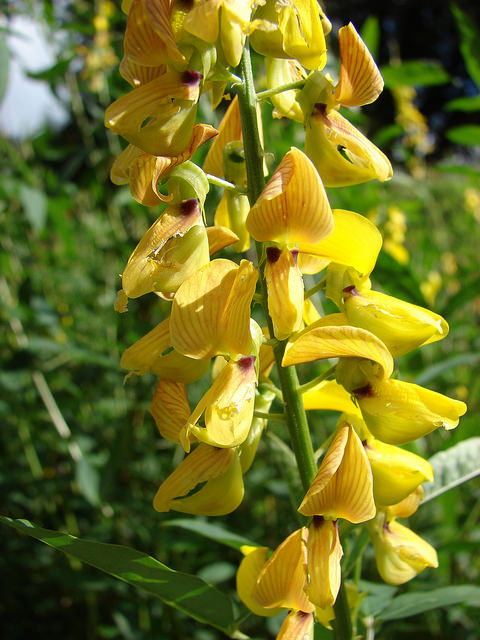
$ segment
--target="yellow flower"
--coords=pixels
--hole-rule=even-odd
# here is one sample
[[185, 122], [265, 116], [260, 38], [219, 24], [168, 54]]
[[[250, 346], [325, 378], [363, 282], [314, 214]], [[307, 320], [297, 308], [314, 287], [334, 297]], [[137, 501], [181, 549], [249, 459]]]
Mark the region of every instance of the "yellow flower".
[[257, 52], [263, 55], [275, 58], [295, 59], [308, 69], [323, 68], [326, 62], [326, 48], [323, 24], [324, 15], [316, 0], [267, 0], [264, 4], [258, 7], [254, 14], [250, 38], [252, 46]]
[[[244, 492], [242, 471], [238, 455], [234, 449], [223, 449], [200, 443], [183, 461], [171, 475], [162, 484], [154, 497], [154, 507], [157, 511], [164, 512], [171, 510], [197, 515], [214, 516], [224, 515], [235, 510], [242, 501]], [[184, 497], [202, 483], [207, 483], [200, 489], [191, 495]]]
[[363, 388], [352, 389], [358, 403], [367, 426], [374, 436], [383, 442], [398, 445], [410, 442], [428, 434], [440, 427], [450, 430], [457, 426], [460, 418], [466, 411], [466, 404], [414, 384], [392, 379], [368, 383]]
[[129, 142], [147, 153], [156, 156], [178, 156], [185, 148], [191, 139], [196, 115], [196, 110], [202, 76], [196, 71], [187, 71], [180, 73], [176, 71], [170, 71], [140, 86], [118, 99], [107, 108], [105, 115], [105, 126], [123, 137]]
[[382, 340], [389, 350], [394, 358], [402, 355], [418, 347], [443, 339], [448, 333], [448, 325], [442, 317], [429, 310], [381, 293], [363, 288], [358, 289], [352, 285], [343, 288], [343, 304], [342, 309], [346, 315], [350, 324], [369, 330]]
[[129, 184], [131, 193], [136, 201], [146, 206], [154, 206], [172, 199], [171, 195], [165, 196], [158, 190], [158, 182], [173, 170], [177, 166], [189, 160], [198, 148], [200, 146], [218, 133], [211, 125], [195, 124], [193, 128], [191, 137], [183, 151], [175, 156], [156, 156], [146, 153], [133, 145], [128, 145], [116, 159], [111, 169], [110, 176], [113, 183], [117, 185]]
[[209, 262], [209, 254], [208, 241], [197, 198], [168, 207], [145, 234], [130, 257], [122, 275], [122, 288], [117, 299], [116, 307], [117, 311], [126, 311], [126, 298], [136, 298], [152, 291], [165, 292], [175, 292], [186, 278]]
[[[331, 519], [345, 518], [354, 524], [374, 518], [376, 511], [373, 495], [373, 483], [371, 469], [363, 445], [355, 431], [348, 423], [344, 423], [337, 431], [333, 440], [320, 466], [317, 474], [312, 484], [306, 494], [298, 510], [304, 515], [316, 515]], [[322, 607], [327, 605], [318, 604]]]
[[374, 549], [378, 571], [385, 582], [396, 585], [402, 584], [413, 578], [427, 567], [438, 567], [438, 561], [436, 552], [434, 548], [411, 530], [395, 521], [386, 521], [384, 513], [379, 513], [375, 522], [370, 525], [369, 530]]
[[206, 265], [184, 281], [177, 291], [173, 301], [170, 324], [170, 335], [173, 347], [182, 354], [195, 359], [203, 359], [221, 355], [229, 356], [235, 360], [239, 354], [246, 355], [250, 353], [252, 342], [250, 330], [250, 308], [258, 275], [251, 262], [243, 259], [239, 265], [224, 259], [217, 259]]

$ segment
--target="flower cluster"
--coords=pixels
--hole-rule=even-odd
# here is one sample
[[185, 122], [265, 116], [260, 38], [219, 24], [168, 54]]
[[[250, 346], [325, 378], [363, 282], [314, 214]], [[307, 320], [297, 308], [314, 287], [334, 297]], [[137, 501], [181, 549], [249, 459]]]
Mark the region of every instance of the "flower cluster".
[[[337, 83], [323, 71], [330, 23], [315, 0], [194, 0], [133, 0], [122, 5], [128, 16], [120, 73], [133, 88], [107, 108], [105, 124], [129, 143], [114, 163], [110, 174], [115, 184], [128, 184], [133, 197], [145, 206], [165, 206], [128, 259], [115, 305], [117, 311], [126, 312], [128, 299], [153, 293], [172, 303], [169, 316], [124, 352], [120, 365], [132, 374], [152, 373], [159, 379], [150, 410], [161, 436], [183, 447], [186, 457], [156, 491], [154, 509], [202, 515], [225, 515], [238, 507], [244, 495], [243, 476], [253, 461], [274, 397], [275, 385], [270, 373], [275, 359], [281, 368], [324, 359], [339, 359], [333, 374], [304, 392], [302, 409], [329, 409], [341, 413], [334, 435], [298, 510], [311, 523], [296, 530], [269, 556], [266, 547], [247, 547], [236, 578], [239, 596], [254, 613], [271, 616], [280, 609], [290, 610], [278, 638], [311, 637], [314, 617], [328, 626], [341, 581], [339, 520], [367, 524], [382, 578], [397, 585], [437, 562], [434, 549], [395, 519], [413, 513], [421, 498], [421, 483], [434, 477], [428, 462], [400, 447], [441, 427], [453, 429], [466, 409], [463, 403], [393, 377], [394, 358], [447, 336], [448, 324], [436, 314], [372, 289], [370, 279], [383, 239], [370, 220], [353, 211], [331, 209], [325, 189], [391, 178], [392, 169], [387, 157], [339, 112], [340, 107], [358, 107], [375, 101], [384, 85], [372, 56], [351, 23], [338, 31], [341, 64]], [[244, 54], [247, 40], [264, 61], [268, 95], [276, 115], [304, 124], [305, 151], [292, 147], [278, 164], [264, 188], [249, 198], [249, 148], [239, 99], [233, 98], [218, 129], [196, 121], [199, 98], [208, 91], [213, 109], [221, 102], [228, 85], [241, 87], [241, 80], [234, 72]], [[323, 273], [317, 286], [338, 306], [338, 312], [321, 317], [304, 290], [303, 275]], [[211, 182], [226, 187], [210, 227], [207, 195]], [[209, 375], [209, 386], [192, 411], [189, 401], [189, 385]], [[202, 169], [190, 160], [197, 149], [214, 136]], [[262, 297], [267, 326], [261, 327], [252, 317], [252, 304]], [[257, 262], [229, 259], [246, 251], [249, 259], [252, 237], [258, 250]], [[261, 182], [268, 172], [260, 152]], [[285, 414], [292, 410], [284, 392]], [[217, 251], [226, 250], [221, 258], [211, 258]]]

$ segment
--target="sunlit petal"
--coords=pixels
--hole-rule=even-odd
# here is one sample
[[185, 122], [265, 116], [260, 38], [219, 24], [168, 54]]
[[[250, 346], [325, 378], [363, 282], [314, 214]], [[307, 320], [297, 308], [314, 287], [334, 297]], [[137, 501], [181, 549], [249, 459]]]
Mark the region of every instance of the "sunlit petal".
[[360, 413], [360, 411], [353, 401], [350, 393], [341, 385], [334, 380], [323, 381], [303, 394], [303, 399], [305, 410], [322, 409], [344, 412], [351, 414]]
[[238, 237], [230, 228], [216, 225], [206, 228], [209, 245], [209, 253], [212, 255], [224, 248], [233, 244], [238, 241]]
[[340, 561], [343, 555], [343, 551], [339, 539], [337, 523], [315, 517], [310, 525], [307, 546], [309, 581], [306, 591], [309, 599], [316, 606], [322, 608], [331, 607], [335, 602], [341, 584], [341, 572]]
[[303, 611], [291, 611], [284, 620], [280, 629], [276, 637], [276, 640], [313, 640], [314, 624], [314, 619], [312, 613], [307, 613]]
[[275, 247], [268, 247], [267, 252], [267, 258], [265, 268], [265, 277], [268, 295], [268, 310], [272, 320], [275, 337], [279, 340], [283, 340], [287, 338], [293, 333], [303, 328], [303, 318], [304, 288], [302, 276], [292, 253], [287, 249], [281, 250]]
[[253, 597], [261, 606], [269, 608], [281, 607], [308, 612], [312, 612], [313, 608], [304, 591], [307, 579], [306, 541], [308, 536], [308, 530], [304, 527], [290, 534], [276, 549], [263, 567], [253, 591]]
[[224, 116], [218, 130], [218, 135], [213, 142], [208, 152], [203, 165], [203, 170], [207, 173], [212, 174], [220, 178], [224, 177], [223, 162], [223, 149], [228, 142], [242, 139], [242, 133], [240, 115], [237, 96], [234, 97]]
[[315, 168], [306, 155], [293, 146], [284, 157], [249, 213], [247, 220], [247, 229], [257, 241], [269, 241], [293, 248], [296, 243], [316, 243], [330, 234], [334, 227], [333, 217], [323, 184]]
[[250, 307], [255, 288], [257, 273], [252, 263], [244, 260], [238, 265], [228, 260], [219, 259], [211, 262], [185, 281], [178, 290], [173, 301], [170, 328], [172, 344], [178, 351], [193, 358], [208, 358], [221, 354], [229, 355], [248, 354], [251, 346], [250, 323]]
[[373, 485], [372, 474], [366, 453], [358, 436], [350, 425], [345, 423], [337, 432], [321, 464], [315, 479], [306, 494], [298, 510], [305, 515], [321, 515], [332, 519], [343, 518], [355, 523], [366, 521], [374, 517], [376, 510], [373, 495]]
[[190, 413], [190, 408], [187, 397], [185, 384], [165, 379], [161, 379], [158, 385], [149, 410], [161, 435], [165, 438], [180, 445], [180, 433], [188, 420]]
[[338, 33], [341, 61], [340, 77], [335, 93], [335, 100], [345, 106], [361, 106], [374, 102], [382, 91], [384, 85], [382, 77], [373, 58], [365, 44], [351, 22], [346, 26], [341, 28]]
[[251, 547], [247, 549], [242, 546], [242, 550], [245, 554], [236, 574], [236, 587], [239, 598], [250, 610], [257, 615], [268, 617], [276, 615], [281, 612], [280, 608], [274, 609], [262, 607], [258, 603], [252, 596], [253, 589], [260, 573], [267, 559], [268, 551], [268, 547]]

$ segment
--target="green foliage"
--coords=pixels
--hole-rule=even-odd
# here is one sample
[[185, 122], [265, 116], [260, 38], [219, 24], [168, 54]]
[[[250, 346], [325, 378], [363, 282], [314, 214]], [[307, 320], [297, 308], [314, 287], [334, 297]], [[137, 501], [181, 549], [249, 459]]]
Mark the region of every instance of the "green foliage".
[[418, 87], [444, 84], [449, 82], [450, 78], [448, 74], [441, 66], [438, 62], [417, 60], [413, 61], [406, 61], [396, 65], [383, 65], [380, 69], [385, 82], [385, 86], [390, 89], [403, 85]]

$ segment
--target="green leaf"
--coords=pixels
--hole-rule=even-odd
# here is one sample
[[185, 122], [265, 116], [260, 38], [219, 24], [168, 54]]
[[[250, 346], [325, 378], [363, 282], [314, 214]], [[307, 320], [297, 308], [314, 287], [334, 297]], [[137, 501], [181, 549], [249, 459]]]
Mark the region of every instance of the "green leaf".
[[397, 65], [383, 65], [380, 70], [385, 82], [385, 86], [390, 89], [400, 86], [426, 86], [444, 84], [449, 82], [450, 78], [447, 72], [436, 61], [429, 61], [414, 60], [401, 63]]
[[434, 481], [423, 484], [425, 495], [422, 504], [435, 498], [449, 490], [479, 475], [480, 475], [480, 437], [473, 437], [462, 441], [446, 450], [435, 454], [429, 460], [434, 470]]
[[480, 171], [472, 167], [465, 165], [443, 164], [437, 164], [434, 168], [438, 171], [446, 173], [454, 173], [458, 174], [471, 176], [480, 178]]
[[25, 212], [25, 214], [32, 227], [36, 231], [41, 231], [45, 224], [47, 213], [47, 200], [45, 194], [40, 190], [22, 183], [19, 190], [19, 197]]
[[468, 73], [480, 89], [480, 32], [475, 26], [473, 20], [456, 5], [452, 3], [451, 9], [457, 24], [460, 35], [460, 48]]
[[454, 99], [448, 102], [445, 106], [445, 110], [449, 111], [453, 111], [474, 112], [480, 110], [480, 95], [476, 95], [474, 96], [467, 96]]
[[378, 615], [377, 620], [381, 621], [402, 619], [414, 615], [437, 608], [450, 606], [456, 604], [464, 604], [468, 606], [480, 607], [480, 587], [471, 585], [459, 585], [453, 586], [443, 587], [426, 592], [419, 592], [404, 594], [400, 595], [393, 599], [384, 611]]
[[360, 35], [374, 58], [377, 58], [378, 54], [380, 39], [380, 29], [378, 17], [371, 15], [364, 22], [360, 31]]
[[475, 366], [480, 360], [480, 353], [464, 353], [433, 364], [424, 369], [415, 379], [415, 384], [422, 385], [438, 377], [446, 371], [464, 365]]
[[195, 533], [230, 547], [237, 549], [244, 545], [253, 546], [261, 546], [244, 537], [229, 531], [220, 526], [196, 519], [178, 518], [180, 519], [170, 520], [162, 523], [162, 526], [173, 527], [179, 527]]
[[362, 601], [360, 608], [364, 616], [375, 616], [386, 608], [393, 598], [397, 589], [395, 586], [379, 583], [375, 583], [364, 580], [360, 580], [358, 586], [361, 593], [366, 593], [367, 595]]
[[9, 63], [9, 59], [10, 55], [6, 43], [5, 35], [0, 33], [0, 103], [7, 88], [8, 79]]
[[457, 144], [472, 146], [480, 146], [480, 126], [476, 125], [460, 125], [462, 126], [455, 127], [446, 131], [445, 136], [451, 141]]
[[211, 625], [229, 635], [234, 631], [234, 617], [233, 602], [222, 592], [196, 576], [175, 571], [171, 569], [151, 556], [131, 548], [119, 545], [107, 544], [89, 540], [83, 540], [62, 532], [49, 530], [38, 527], [26, 520], [15, 520], [0, 515], [1, 521], [30, 536], [75, 558], [153, 595], [169, 605], [182, 611], [198, 621]]

